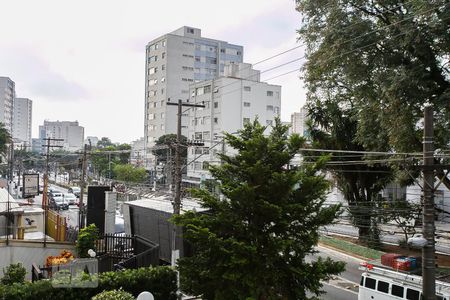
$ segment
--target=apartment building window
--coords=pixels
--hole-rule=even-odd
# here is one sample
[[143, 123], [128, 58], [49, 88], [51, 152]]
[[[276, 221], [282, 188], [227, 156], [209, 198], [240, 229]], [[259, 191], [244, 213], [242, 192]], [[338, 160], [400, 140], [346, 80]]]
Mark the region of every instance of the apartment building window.
[[158, 80], [156, 79], [150, 79], [149, 82], [149, 86], [152, 86], [157, 84]]
[[217, 64], [217, 60], [216, 58], [206, 57], [205, 59], [206, 63], [211, 64]]
[[210, 132], [209, 131], [205, 131], [204, 133], [203, 131], [203, 139], [205, 140], [209, 140], [210, 138]]
[[205, 161], [202, 163], [202, 169], [204, 170], [208, 170], [209, 168], [209, 162]]
[[194, 43], [183, 41], [182, 43], [185, 45], [192, 46], [194, 46]]
[[218, 124], [218, 118], [216, 117], [214, 117], [214, 124]]
[[161, 95], [163, 95], [165, 90], [163, 89], [165, 88], [161, 88]]
[[159, 44], [157, 43], [155, 43], [154, 48], [155, 50], [159, 49]]
[[201, 170], [202, 168], [202, 162], [194, 162], [195, 166], [194, 169], [197, 170]]
[[214, 102], [214, 108], [218, 108], [219, 107], [219, 103], [218, 102]]
[[200, 51], [201, 49], [201, 45], [197, 45], [199, 44], [195, 45], [195, 50]]
[[160, 118], [163, 119], [165, 118], [165, 113], [164, 112], [160, 114]]
[[166, 40], [163, 40], [162, 43], [162, 47], [165, 47], [166, 45]]
[[152, 113], [148, 115], [148, 119], [150, 120], [154, 120], [155, 118], [155, 114]]
[[244, 102], [243, 105], [245, 107], [250, 107], [250, 102]]
[[186, 54], [182, 54], [183, 57], [191, 58], [195, 58], [194, 57], [193, 55]]
[[195, 60], [196, 62], [200, 62], [201, 60], [199, 56], [195, 56]]
[[181, 93], [184, 94], [189, 93], [189, 90], [182, 90]]
[[156, 108], [158, 103], [157, 102], [153, 102], [153, 107]]
[[165, 125], [163, 124], [161, 124], [160, 127], [161, 130], [164, 130], [165, 129]]
[[210, 117], [209, 116], [205, 116], [204, 118], [203, 116], [203, 124], [208, 125], [210, 124]]
[[220, 50], [221, 53], [225, 53], [225, 49], [223, 48], [221, 49]]
[[273, 91], [267, 91], [267, 96], [273, 96]]
[[211, 85], [206, 85], [208, 86], [204, 86], [204, 93], [210, 93], [211, 91]]
[[241, 51], [237, 51], [237, 55], [240, 56], [242, 54]]
[[194, 71], [196, 73], [200, 73], [201, 72], [200, 68], [195, 68]]
[[280, 98], [280, 92], [276, 91], [278, 92], [275, 92], [275, 95], [277, 99]]
[[156, 62], [158, 58], [158, 56], [156, 55], [154, 56], [150, 56], [149, 58], [149, 62]]
[[210, 101], [204, 101], [205, 108], [210, 108]]
[[182, 78], [182, 81], [193, 82], [193, 79], [189, 78]]
[[249, 86], [244, 86], [244, 91], [250, 92], [251, 91], [251, 87]]
[[195, 69], [193, 67], [183, 66], [182, 65], [182, 70], [188, 71], [192, 71]]
[[162, 59], [165, 59], [166, 53], [164, 51], [161, 56], [162, 56]]
[[149, 96], [156, 96], [157, 92], [156, 90], [151, 90], [153, 91], [149, 91]]
[[202, 140], [202, 136], [203, 138], [202, 133], [203, 132], [195, 132], [194, 139], [197, 140]]
[[194, 34], [194, 29], [192, 28], [187, 28], [187, 32], [193, 34]]
[[148, 74], [156, 74], [154, 73], [158, 72], [158, 67], [154, 67], [149, 69], [148, 70]]
[[274, 109], [274, 113], [276, 114], [280, 114], [280, 107], [275, 106]]
[[163, 107], [164, 105], [165, 100], [161, 100], [160, 102], [160, 106]]
[[246, 124], [250, 123], [250, 118], [243, 118], [243, 124]]
[[273, 106], [271, 105], [267, 105], [266, 108], [267, 111], [273, 111]]

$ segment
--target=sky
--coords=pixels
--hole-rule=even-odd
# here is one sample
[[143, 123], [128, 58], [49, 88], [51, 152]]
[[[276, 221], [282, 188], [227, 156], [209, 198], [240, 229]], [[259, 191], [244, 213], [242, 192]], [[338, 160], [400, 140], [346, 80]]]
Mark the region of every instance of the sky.
[[[290, 115], [304, 104], [305, 94], [298, 70], [303, 62], [303, 47], [296, 49], [262, 63], [257, 62], [301, 45], [297, 40], [296, 30], [300, 27], [301, 16], [295, 10], [295, 0], [229, 0], [225, 1], [211, 0], [122, 1], [110, 0], [0, 0], [1, 13], [0, 22], [0, 76], [9, 77], [16, 83], [16, 96], [33, 100], [32, 137], [38, 137], [38, 126], [43, 124], [44, 120], [55, 121], [78, 121], [85, 129], [85, 136], [109, 137], [113, 142], [128, 143], [143, 136], [144, 130], [145, 46], [151, 40], [186, 25], [202, 29], [202, 36], [244, 46], [244, 62], [255, 64], [254, 68], [262, 71], [261, 80], [282, 86], [281, 120], [290, 122]], [[296, 60], [296, 61], [270, 71], [266, 70]], [[294, 72], [271, 80], [271, 78], [290, 71]]]

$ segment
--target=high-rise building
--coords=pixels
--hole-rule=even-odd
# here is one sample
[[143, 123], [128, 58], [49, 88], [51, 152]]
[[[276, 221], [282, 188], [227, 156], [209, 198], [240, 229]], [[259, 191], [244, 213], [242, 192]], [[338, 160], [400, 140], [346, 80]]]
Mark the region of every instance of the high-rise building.
[[[225, 62], [243, 62], [243, 47], [218, 40], [202, 37], [200, 29], [184, 26], [172, 32], [152, 40], [146, 47], [145, 106], [144, 139], [146, 150], [147, 167], [153, 165], [152, 155], [149, 149], [160, 136], [171, 133], [176, 133], [176, 117], [177, 109], [173, 106], [165, 106], [168, 99], [174, 102], [180, 99], [185, 100], [189, 98], [189, 85], [195, 82], [216, 78], [223, 74]], [[188, 120], [184, 117], [183, 128], [187, 125]], [[183, 129], [183, 134], [186, 135], [186, 129]]]
[[12, 134], [13, 128], [13, 108], [15, 96], [15, 83], [10, 78], [6, 77], [0, 77], [0, 122], [3, 123], [5, 128]]
[[308, 116], [306, 107], [300, 107], [300, 112], [296, 112], [291, 115], [291, 124], [292, 128], [291, 132], [294, 133], [298, 134], [307, 138], [309, 136], [306, 123], [308, 119]]
[[39, 126], [39, 137], [42, 143], [42, 146], [46, 144], [44, 140], [45, 138], [60, 139], [64, 140], [60, 142], [52, 141], [51, 144], [54, 145], [61, 145], [63, 150], [70, 151], [72, 152], [83, 149], [84, 141], [84, 127], [80, 126], [79, 125], [78, 121], [44, 121], [43, 125]]
[[[15, 98], [14, 102], [13, 115], [13, 121], [12, 134], [13, 138], [24, 144], [29, 147], [31, 147], [31, 137], [32, 115], [32, 100], [25, 98]], [[28, 150], [32, 149], [27, 148]]]
[[234, 151], [223, 143], [223, 132], [234, 133], [243, 128], [246, 123], [253, 122], [256, 117], [261, 125], [267, 125], [265, 133], [269, 134], [276, 118], [280, 116], [281, 96], [281, 86], [260, 82], [260, 71], [253, 70], [250, 64], [226, 64], [224, 76], [219, 78], [192, 84], [190, 88], [190, 103], [203, 104], [204, 108], [189, 109], [188, 117], [185, 118], [191, 121], [188, 126], [188, 140], [203, 141], [204, 146], [196, 146], [188, 148], [187, 167], [187, 177], [198, 179], [209, 178], [208, 165], [219, 163], [220, 159], [216, 153], [234, 154]]

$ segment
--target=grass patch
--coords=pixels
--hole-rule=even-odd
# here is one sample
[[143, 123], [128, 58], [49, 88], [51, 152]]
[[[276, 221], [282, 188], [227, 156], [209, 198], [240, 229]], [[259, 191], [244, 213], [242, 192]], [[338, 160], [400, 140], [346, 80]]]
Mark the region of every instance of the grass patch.
[[353, 254], [364, 258], [371, 259], [380, 259], [382, 254], [384, 254], [384, 252], [377, 250], [369, 248], [344, 240], [327, 236], [321, 236], [319, 240], [320, 243], [324, 244], [343, 251], [348, 254]]

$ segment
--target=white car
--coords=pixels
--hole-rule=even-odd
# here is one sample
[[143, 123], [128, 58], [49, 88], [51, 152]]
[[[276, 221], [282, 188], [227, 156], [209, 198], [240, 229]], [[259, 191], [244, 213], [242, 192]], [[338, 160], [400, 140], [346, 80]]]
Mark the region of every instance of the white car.
[[64, 194], [63, 195], [64, 201], [68, 203], [70, 205], [76, 205], [77, 203], [77, 197], [72, 193], [66, 193]]

